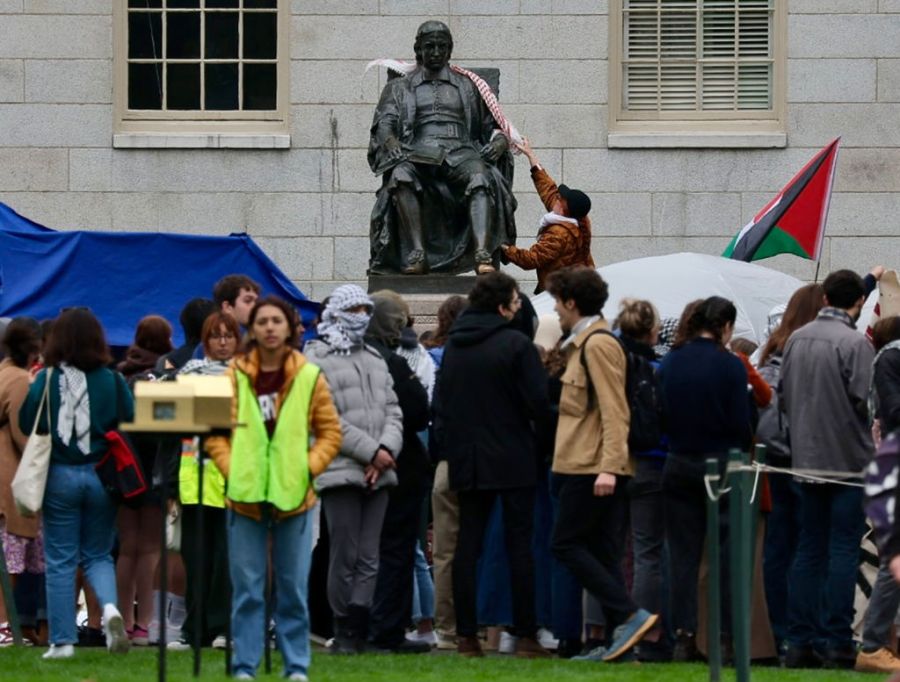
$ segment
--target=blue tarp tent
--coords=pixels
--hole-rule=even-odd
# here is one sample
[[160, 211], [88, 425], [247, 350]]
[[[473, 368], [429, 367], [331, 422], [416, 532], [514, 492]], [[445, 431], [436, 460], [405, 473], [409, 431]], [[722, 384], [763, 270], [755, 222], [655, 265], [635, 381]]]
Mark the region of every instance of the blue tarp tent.
[[104, 325], [110, 345], [126, 346], [131, 343], [137, 322], [148, 313], [162, 315], [174, 325], [176, 345], [182, 341], [178, 316], [183, 305], [193, 297], [210, 297], [214, 283], [222, 276], [233, 273], [246, 274], [261, 285], [264, 294], [276, 294], [295, 305], [307, 325], [317, 313], [318, 305], [308, 300], [246, 234], [217, 237], [160, 233], [58, 232], [28, 220], [0, 201], [0, 316], [11, 317], [26, 315], [41, 319], [56, 317], [64, 306], [88, 306]]

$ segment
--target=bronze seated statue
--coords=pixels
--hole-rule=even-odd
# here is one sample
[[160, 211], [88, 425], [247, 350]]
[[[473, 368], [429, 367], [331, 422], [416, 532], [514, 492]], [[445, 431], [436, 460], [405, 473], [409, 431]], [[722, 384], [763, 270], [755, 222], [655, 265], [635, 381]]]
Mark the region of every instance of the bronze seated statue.
[[457, 273], [473, 269], [479, 274], [498, 268], [501, 244], [514, 244], [516, 236], [514, 213], [517, 204], [511, 190], [514, 166], [507, 137], [501, 130], [472, 80], [448, 65], [453, 43], [448, 27], [439, 22], [427, 22], [420, 26], [415, 42], [416, 64], [410, 73], [387, 81], [374, 115], [368, 157], [372, 171], [383, 177], [371, 218], [370, 274], [423, 274], [427, 272]]

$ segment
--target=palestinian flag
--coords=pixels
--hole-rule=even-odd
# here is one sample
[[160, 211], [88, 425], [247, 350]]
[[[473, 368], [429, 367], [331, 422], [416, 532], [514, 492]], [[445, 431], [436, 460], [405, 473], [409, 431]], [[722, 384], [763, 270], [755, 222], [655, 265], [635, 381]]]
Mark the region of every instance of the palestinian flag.
[[837, 138], [820, 151], [737, 235], [723, 252], [722, 256], [747, 262], [771, 257], [783, 253], [791, 253], [805, 259], [818, 260], [821, 252], [840, 138]]

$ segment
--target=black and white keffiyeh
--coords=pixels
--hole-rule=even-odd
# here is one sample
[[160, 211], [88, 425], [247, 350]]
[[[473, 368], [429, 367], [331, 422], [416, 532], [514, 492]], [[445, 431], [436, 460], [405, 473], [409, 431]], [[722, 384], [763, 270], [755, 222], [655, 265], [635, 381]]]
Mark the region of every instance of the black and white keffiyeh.
[[64, 445], [68, 446], [74, 433], [78, 449], [85, 455], [89, 455], [91, 451], [90, 432], [90, 402], [85, 373], [77, 368], [62, 362], [59, 374], [60, 406], [58, 415], [57, 434]]
[[[374, 305], [371, 299], [362, 288], [356, 285], [341, 285], [331, 294], [321, 316], [321, 320], [317, 328], [318, 335], [338, 354], [349, 355], [352, 349], [363, 344], [363, 339], [369, 324]], [[349, 313], [347, 310], [361, 305], [367, 306], [367, 312]]]

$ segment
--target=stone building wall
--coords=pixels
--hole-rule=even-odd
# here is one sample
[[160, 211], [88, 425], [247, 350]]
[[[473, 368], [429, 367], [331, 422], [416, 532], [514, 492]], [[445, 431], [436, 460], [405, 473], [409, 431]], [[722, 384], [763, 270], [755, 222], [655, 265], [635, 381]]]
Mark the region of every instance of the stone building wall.
[[[309, 296], [322, 297], [339, 281], [364, 281], [368, 254], [368, 222], [377, 182], [364, 159], [372, 113], [385, 77], [376, 71], [364, 72], [365, 63], [379, 56], [411, 58], [415, 28], [428, 17], [448, 22], [455, 38], [454, 62], [468, 66], [491, 65], [501, 68], [501, 100], [508, 115], [533, 142], [545, 166], [557, 180], [585, 190], [593, 197], [594, 255], [599, 264], [681, 250], [720, 253], [731, 237], [817, 150], [838, 134], [843, 138], [821, 270], [841, 267], [868, 269], [876, 260], [897, 264], [900, 245], [900, 0], [789, 0], [787, 148], [766, 150], [607, 149], [608, 7], [606, 0], [294, 0], [291, 4], [291, 149], [283, 150], [113, 149], [112, 14], [109, 0], [0, 0], [0, 199], [28, 217], [58, 229], [143, 230], [222, 234], [246, 230]], [[542, 209], [531, 185], [525, 160], [518, 160], [516, 186], [520, 243], [532, 244]], [[784, 255], [766, 263], [811, 279], [815, 265]], [[534, 274], [510, 271], [530, 282]]]

